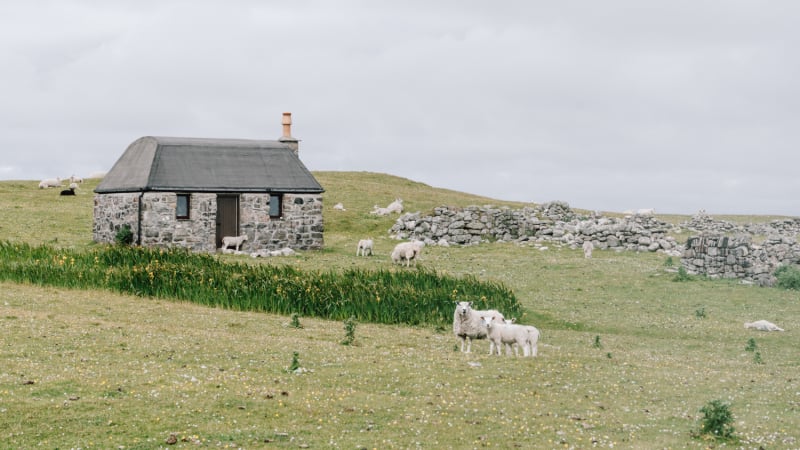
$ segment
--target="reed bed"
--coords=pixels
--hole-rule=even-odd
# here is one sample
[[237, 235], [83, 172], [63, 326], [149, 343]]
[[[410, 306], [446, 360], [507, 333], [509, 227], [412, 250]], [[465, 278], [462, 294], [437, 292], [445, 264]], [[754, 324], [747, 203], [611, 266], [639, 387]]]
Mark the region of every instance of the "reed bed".
[[213, 255], [192, 253], [181, 249], [170, 250], [121, 246], [102, 246], [83, 251], [0, 241], [0, 280], [81, 289], [103, 289], [145, 297], [184, 300], [208, 306], [244, 311], [254, 311], [342, 320], [353, 317], [360, 322], [444, 326], [452, 321], [453, 301], [473, 301], [476, 308], [496, 308], [520, 316], [521, 307], [513, 292], [501, 283], [481, 281], [470, 275], [459, 277], [445, 275], [422, 268], [414, 270], [383, 270], [305, 271], [287, 266], [222, 262]]

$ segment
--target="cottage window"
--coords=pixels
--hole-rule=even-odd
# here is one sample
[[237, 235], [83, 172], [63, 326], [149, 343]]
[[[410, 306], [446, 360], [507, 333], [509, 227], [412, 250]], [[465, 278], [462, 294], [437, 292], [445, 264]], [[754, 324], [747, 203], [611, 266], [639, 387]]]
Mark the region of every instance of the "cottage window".
[[282, 194], [271, 194], [270, 197], [269, 208], [269, 212], [270, 218], [278, 218], [282, 217]]
[[176, 211], [176, 219], [190, 219], [190, 194], [177, 194]]

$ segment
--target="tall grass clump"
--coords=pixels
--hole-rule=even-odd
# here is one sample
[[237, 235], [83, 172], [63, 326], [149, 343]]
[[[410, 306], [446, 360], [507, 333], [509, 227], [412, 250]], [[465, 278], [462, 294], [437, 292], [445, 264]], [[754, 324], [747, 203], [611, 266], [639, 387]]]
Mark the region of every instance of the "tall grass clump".
[[700, 434], [718, 439], [727, 440], [733, 438], [734, 428], [732, 424], [734, 421], [729, 405], [719, 400], [713, 400], [701, 408], [700, 411], [703, 415], [701, 422]]
[[168, 250], [125, 246], [99, 246], [87, 251], [77, 251], [43, 246], [33, 247], [27, 244], [0, 242], [0, 279], [18, 282], [86, 289], [105, 289], [145, 297], [180, 299], [214, 307], [341, 320], [353, 317], [360, 322], [415, 325], [424, 324], [443, 326], [452, 320], [453, 302], [457, 300], [471, 301], [480, 309], [492, 307], [514, 315], [521, 315], [521, 307], [512, 291], [499, 282], [479, 281], [472, 276], [454, 277], [423, 269], [413, 271], [373, 271], [354, 269], [338, 272], [303, 271], [287, 266], [257, 265], [223, 262], [209, 254], [193, 253], [185, 249]]
[[794, 290], [800, 290], [800, 269], [794, 266], [783, 265], [777, 268], [774, 272], [774, 276], [776, 277], [777, 281], [776, 285], [780, 288]]

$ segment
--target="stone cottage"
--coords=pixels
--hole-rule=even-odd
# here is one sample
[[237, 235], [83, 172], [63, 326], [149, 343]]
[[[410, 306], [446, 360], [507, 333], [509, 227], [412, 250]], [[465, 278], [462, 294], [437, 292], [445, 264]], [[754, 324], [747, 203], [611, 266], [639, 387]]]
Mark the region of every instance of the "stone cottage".
[[283, 136], [277, 140], [215, 139], [144, 136], [131, 144], [95, 189], [93, 235], [95, 242], [113, 243], [120, 229], [129, 225], [137, 245], [156, 247], [185, 247], [197, 252], [213, 252], [220, 247], [223, 236], [248, 235], [241, 251], [275, 250], [287, 247], [298, 250], [319, 249], [323, 247], [322, 187], [299, 159], [299, 141], [291, 136], [291, 114], [283, 113]]

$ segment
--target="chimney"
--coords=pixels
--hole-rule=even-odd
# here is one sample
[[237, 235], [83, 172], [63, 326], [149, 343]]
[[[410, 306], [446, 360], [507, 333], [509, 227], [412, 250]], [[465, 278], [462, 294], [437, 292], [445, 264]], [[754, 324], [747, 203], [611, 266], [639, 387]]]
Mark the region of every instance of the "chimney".
[[283, 143], [287, 144], [294, 152], [295, 154], [299, 156], [299, 140], [298, 140], [291, 136], [291, 112], [283, 112], [282, 123], [283, 129], [282, 136], [278, 140]]

